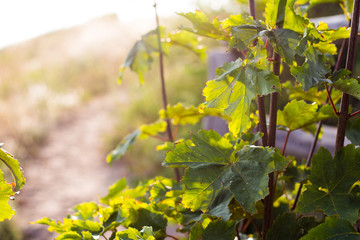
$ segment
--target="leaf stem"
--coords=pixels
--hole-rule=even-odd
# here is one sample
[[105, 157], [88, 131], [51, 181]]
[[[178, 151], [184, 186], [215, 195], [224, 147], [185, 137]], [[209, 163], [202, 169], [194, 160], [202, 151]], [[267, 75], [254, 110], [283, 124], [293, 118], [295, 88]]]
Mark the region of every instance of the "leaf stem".
[[355, 116], [360, 113], [360, 110], [357, 111], [351, 114], [350, 115], [349, 117], [351, 118]]
[[[356, 47], [356, 43], [358, 32], [359, 20], [358, 22], [359, 16], [359, 0], [354, 0], [353, 11], [352, 15], [351, 28], [350, 36], [347, 55], [346, 65], [346, 69], [352, 72], [354, 67]], [[343, 147], [344, 143], [346, 127], [346, 123], [350, 116], [348, 112], [349, 108], [350, 96], [344, 92], [342, 96], [338, 123], [337, 127], [337, 131], [335, 147], [335, 153]]]
[[329, 100], [335, 115], [339, 116], [339, 113], [336, 108], [332, 99], [331, 94], [328, 88], [328, 86], [329, 85], [325, 84], [325, 88], [327, 93], [328, 99]]
[[288, 129], [287, 133], [284, 143], [282, 150], [282, 151], [281, 155], [284, 156], [284, 155], [288, 141], [291, 131], [289, 130]]
[[254, 226], [258, 233], [261, 239], [262, 237], [262, 233], [260, 229], [250, 214], [249, 213], [249, 218], [251, 221], [251, 222]]
[[[156, 0], [154, 0], [154, 5], [156, 21], [157, 29], [157, 36], [159, 51], [160, 74], [162, 91], [163, 109], [164, 107], [165, 113], [168, 104], [167, 101], [167, 97], [165, 83], [164, 70], [163, 55], [161, 43], [160, 25], [157, 10]], [[171, 126], [171, 122], [169, 118], [166, 118], [167, 126], [167, 133], [169, 141], [174, 142], [174, 138], [173, 138]], [[180, 182], [181, 177], [180, 176], [180, 172], [178, 168], [174, 168], [175, 177], [178, 182]]]
[[175, 240], [177, 240], [179, 239], [171, 235], [167, 234], [166, 235], [166, 236], [171, 238]]

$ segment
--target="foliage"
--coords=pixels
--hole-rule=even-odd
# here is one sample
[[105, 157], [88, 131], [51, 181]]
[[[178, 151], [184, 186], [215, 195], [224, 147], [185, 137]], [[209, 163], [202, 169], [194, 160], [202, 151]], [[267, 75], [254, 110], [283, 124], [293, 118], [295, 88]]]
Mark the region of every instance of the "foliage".
[[[56, 222], [45, 217], [36, 223], [48, 225], [50, 230], [59, 233], [58, 239], [97, 239], [101, 236], [111, 239], [162, 239], [170, 237], [167, 226], [178, 223], [180, 232], [185, 233], [178, 238], [199, 239], [275, 239], [358, 239], [359, 234], [355, 228], [359, 219], [360, 199], [360, 151], [353, 145], [344, 146], [332, 156], [328, 150], [321, 148], [314, 157], [310, 152], [309, 161], [305, 166], [293, 157], [285, 155], [286, 139], [282, 152], [264, 141], [265, 136], [275, 137], [271, 131], [272, 127], [289, 132], [301, 130], [313, 132], [316, 141], [321, 128], [315, 129], [314, 124], [336, 117], [343, 118], [335, 105], [342, 94], [359, 98], [359, 84], [357, 78], [351, 78], [348, 69], [331, 72], [331, 58], [338, 53], [333, 41], [354, 37], [347, 28], [331, 29], [323, 22], [317, 26], [301, 14], [303, 10], [294, 1], [275, 0], [267, 2], [264, 22], [240, 15], [232, 16], [223, 20], [216, 18], [211, 22], [203, 12], [179, 13], [192, 23], [193, 27], [183, 27], [177, 35], [166, 37], [163, 28], [159, 27], [143, 36], [130, 51], [121, 71], [128, 67], [139, 75], [140, 82], [144, 83], [144, 74], [150, 67], [156, 55], [170, 54], [170, 45], [174, 43], [190, 43], [184, 47], [200, 54], [193, 34], [226, 42], [241, 54], [241, 58], [218, 67], [215, 79], [208, 81], [203, 91], [206, 102], [197, 107], [186, 107], [182, 104], [165, 106], [159, 113], [159, 119], [153, 123], [141, 126], [124, 138], [115, 150], [109, 154], [107, 159], [109, 163], [120, 159], [136, 140], [153, 137], [163, 141], [156, 149], [167, 152], [163, 165], [174, 169], [185, 168], [184, 174], [179, 181], [161, 177], [156, 177], [133, 188], [128, 188], [124, 178], [110, 187], [108, 195], [100, 199], [100, 203], [84, 203], [74, 207], [74, 212], [62, 221]], [[213, 130], [198, 130], [185, 139], [179, 139], [175, 133], [178, 128], [198, 123], [205, 116], [217, 116], [228, 122], [230, 132], [222, 136]], [[256, 125], [266, 125], [260, 115], [266, 111], [259, 106], [256, 112], [253, 102], [269, 95], [271, 100], [270, 109], [269, 133], [259, 131]], [[290, 99], [283, 109], [277, 109], [276, 96], [283, 89], [287, 89]], [[348, 129], [355, 129], [350, 139], [358, 144], [358, 120], [348, 124]], [[284, 83], [280, 72], [287, 68], [295, 81]], [[270, 43], [274, 51], [274, 59], [267, 50]], [[356, 115], [359, 111], [345, 116], [346, 120]], [[329, 85], [336, 89], [330, 94]]]

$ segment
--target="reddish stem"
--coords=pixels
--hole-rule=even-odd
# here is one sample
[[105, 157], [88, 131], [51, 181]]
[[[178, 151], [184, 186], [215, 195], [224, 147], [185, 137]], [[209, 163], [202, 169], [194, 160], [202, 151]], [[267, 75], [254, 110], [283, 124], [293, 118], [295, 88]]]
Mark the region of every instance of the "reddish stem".
[[351, 114], [350, 113], [350, 118], [354, 117], [355, 116], [360, 113], [360, 110], [359, 110], [355, 112]]
[[327, 93], [328, 99], [329, 100], [335, 114], [335, 115], [339, 116], [339, 113], [336, 108], [332, 99], [331, 94], [328, 88], [327, 84], [325, 84], [325, 88]]

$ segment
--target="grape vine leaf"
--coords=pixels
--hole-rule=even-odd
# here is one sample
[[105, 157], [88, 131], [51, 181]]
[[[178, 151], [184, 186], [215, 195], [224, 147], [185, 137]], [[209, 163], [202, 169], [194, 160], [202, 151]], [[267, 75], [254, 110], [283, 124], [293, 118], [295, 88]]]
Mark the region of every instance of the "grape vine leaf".
[[245, 25], [235, 26], [231, 27], [231, 38], [229, 43], [229, 47], [235, 47], [242, 51], [246, 49], [254, 40], [260, 36], [260, 32], [266, 29], [258, 23], [256, 26], [254, 21], [254, 25]]
[[229, 130], [235, 135], [242, 132], [250, 127], [249, 109], [251, 101], [256, 95], [265, 95], [274, 92], [279, 91], [280, 87], [279, 79], [270, 71], [261, 69], [257, 67], [257, 63], [250, 61], [246, 63], [239, 59], [233, 62], [226, 63], [221, 67], [217, 69], [216, 79], [207, 82], [206, 86], [203, 91], [203, 94], [206, 98], [206, 106], [209, 108], [214, 108], [223, 109], [224, 113], [232, 119], [229, 124]]
[[121, 158], [126, 152], [135, 142], [141, 133], [141, 130], [137, 130], [133, 132], [125, 137], [116, 148], [117, 149], [112, 150], [107, 156], [106, 161], [110, 164], [112, 164], [112, 162]]
[[94, 220], [94, 215], [98, 212], [99, 208], [97, 204], [93, 202], [87, 202], [76, 205], [73, 209], [74, 211], [73, 218], [74, 218], [82, 220]]
[[135, 218], [129, 226], [137, 229], [140, 230], [145, 226], [151, 226], [153, 231], [156, 232], [160, 231], [159, 232], [163, 234], [165, 234], [166, 231], [167, 221], [163, 214], [156, 213], [149, 210], [147, 209], [141, 208], [134, 212], [133, 211], [134, 216], [133, 217]]
[[276, 218], [272, 226], [267, 233], [266, 239], [271, 240], [299, 240], [302, 236], [306, 235], [309, 230], [317, 225], [316, 220], [315, 222], [315, 217], [303, 217], [297, 220], [296, 218], [296, 214], [291, 212], [284, 212]]
[[124, 230], [116, 233], [116, 235], [115, 240], [155, 240], [155, 236], [154, 235], [151, 227], [145, 226], [144, 226], [141, 231], [138, 230], [134, 228], [129, 227], [127, 230]]
[[6, 219], [11, 219], [15, 212], [10, 206], [8, 203], [10, 199], [10, 196], [14, 195], [11, 184], [6, 183], [4, 179], [4, 175], [0, 168], [0, 222], [4, 221]]
[[140, 139], [146, 139], [150, 136], [154, 136], [161, 132], [165, 132], [166, 130], [167, 124], [166, 122], [162, 120], [159, 120], [151, 124], [144, 124], [140, 126], [140, 132], [141, 132], [139, 136]]
[[300, 35], [294, 31], [289, 29], [275, 29], [271, 31], [264, 31], [264, 35], [267, 36], [270, 41], [274, 47], [275, 51], [282, 57], [284, 58], [285, 62], [289, 64], [293, 64], [294, 59], [296, 51], [296, 47], [297, 47], [300, 41], [301, 37], [301, 35]]
[[353, 121], [347, 121], [346, 132], [346, 137], [350, 140], [352, 144], [357, 145], [359, 145], [360, 139], [360, 118], [358, 118]]
[[336, 81], [332, 84], [335, 88], [345, 93], [353, 96], [357, 98], [358, 99], [360, 99], [360, 85], [358, 80], [353, 78], [346, 78], [344, 79], [340, 79]]
[[272, 0], [267, 2], [265, 11], [266, 19], [266, 23], [270, 28], [274, 29], [278, 26], [279, 28], [290, 29], [298, 33], [303, 33], [305, 29], [309, 22], [308, 19], [296, 13], [294, 9], [295, 0]]
[[322, 106], [319, 111], [317, 103], [309, 104], [302, 100], [298, 101], [297, 100], [293, 100], [285, 106], [283, 110], [278, 110], [277, 119], [277, 125], [280, 125], [281, 127], [285, 127], [285, 130], [292, 131], [302, 128], [304, 128], [310, 125], [319, 121], [327, 119], [335, 116], [331, 108], [329, 112], [329, 107]]
[[308, 232], [309, 233], [300, 239], [303, 240], [308, 240], [327, 239], [331, 239], [335, 240], [339, 239], [354, 240], [358, 240], [360, 233], [356, 232], [351, 223], [344, 219], [336, 217], [326, 217], [325, 222], [312, 229]]
[[245, 146], [237, 152], [235, 152], [228, 138], [222, 137], [214, 131], [208, 131], [202, 130], [192, 136], [192, 140], [190, 140], [177, 144], [174, 150], [170, 151], [166, 156], [164, 165], [174, 167], [185, 166], [189, 167], [185, 175], [182, 180], [185, 186], [185, 193], [183, 197], [183, 203], [185, 207], [194, 210], [198, 210], [207, 211], [211, 203], [224, 188], [230, 190], [236, 199], [244, 208], [248, 212], [253, 213], [256, 211], [255, 204], [258, 200], [263, 199], [268, 193], [267, 185], [268, 181], [268, 174], [275, 171], [281, 171], [285, 169], [288, 161], [275, 149], [252, 146]]
[[355, 149], [354, 145], [347, 145], [347, 146], [339, 150], [333, 159], [331, 152], [321, 147], [313, 158], [309, 179], [311, 183], [306, 185], [306, 190], [301, 196], [296, 210], [300, 213], [308, 213], [317, 210], [321, 210], [329, 216], [333, 215], [337, 215], [353, 223], [357, 220], [360, 207], [360, 198], [352, 193], [350, 191], [354, 183], [360, 180], [360, 148]]
[[236, 233], [235, 229], [236, 223], [237, 222], [231, 221], [227, 221], [217, 220], [209, 223], [202, 234], [203, 239], [210, 240], [216, 240], [220, 239], [229, 240], [235, 239]]
[[15, 193], [16, 192], [19, 191], [24, 185], [26, 181], [26, 179], [23, 174], [22, 170], [17, 159], [16, 159], [9, 153], [4, 150], [0, 147], [0, 159], [9, 169], [15, 182], [15, 185], [13, 189]]
[[301, 83], [304, 90], [307, 91], [312, 87], [319, 83], [333, 83], [324, 76], [330, 72], [330, 66], [325, 63], [325, 58], [323, 55], [319, 54], [317, 50], [312, 46], [308, 46], [305, 52], [306, 59], [302, 66], [291, 66], [290, 69], [292, 75], [296, 78], [297, 82]]
[[229, 38], [229, 34], [221, 28], [221, 22], [216, 18], [214, 18], [213, 22], [210, 22], [208, 18], [202, 11], [197, 10], [194, 12], [182, 13], [178, 13], [179, 15], [184, 17], [186, 18], [193, 24], [194, 30], [190, 28], [184, 27], [181, 28], [183, 29], [206, 37], [213, 38], [219, 40], [228, 40]]

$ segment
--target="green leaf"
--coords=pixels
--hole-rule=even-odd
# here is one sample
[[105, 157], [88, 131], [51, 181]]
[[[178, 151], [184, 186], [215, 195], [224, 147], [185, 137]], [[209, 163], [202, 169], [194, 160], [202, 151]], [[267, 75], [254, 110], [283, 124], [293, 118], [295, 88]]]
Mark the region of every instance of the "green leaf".
[[7, 184], [4, 179], [4, 175], [0, 168], [0, 222], [5, 221], [3, 220], [8, 219], [10, 220], [15, 213], [14, 209], [13, 211], [12, 209], [8, 203], [10, 200], [10, 196], [14, 195], [11, 184]]
[[231, 39], [229, 43], [229, 47], [235, 47], [242, 51], [243, 50], [247, 49], [250, 44], [257, 38], [260, 36], [260, 32], [266, 29], [266, 28], [260, 25], [259, 23], [253, 22], [253, 24], [251, 25], [243, 25], [235, 26], [231, 27]]
[[215, 80], [208, 81], [206, 86], [203, 91], [203, 94], [206, 98], [206, 105], [210, 108], [214, 108], [223, 109], [225, 114], [231, 117], [232, 120], [230, 121], [229, 126], [230, 131], [235, 135], [246, 130], [250, 127], [249, 109], [251, 101], [256, 95], [265, 95], [279, 90], [280, 84], [277, 76], [276, 76], [270, 71], [259, 69], [256, 62], [249, 62], [245, 63], [240, 59], [233, 62], [226, 63], [221, 67], [217, 69], [217, 75]]
[[71, 232], [67, 232], [60, 235], [55, 239], [57, 240], [83, 240], [83, 237], [82, 239], [81, 235], [74, 231], [69, 231]]
[[358, 80], [351, 78], [345, 78], [347, 79], [342, 79], [335, 81], [332, 85], [337, 89], [345, 93], [353, 96], [357, 98], [358, 99], [360, 99], [360, 85], [358, 81]]
[[123, 190], [126, 189], [127, 185], [126, 180], [127, 179], [123, 178], [122, 179], [118, 181], [110, 187], [108, 193], [106, 197], [101, 198], [101, 202], [106, 203], [104, 204], [109, 204], [109, 200], [118, 196], [121, 196]]
[[268, 192], [267, 186], [268, 178], [268, 174], [272, 172], [284, 170], [287, 164], [287, 160], [283, 157], [274, 149], [251, 146], [245, 146], [239, 151], [234, 154], [231, 144], [227, 138], [223, 138], [214, 131], [201, 131], [193, 136], [192, 141], [188, 141], [178, 144], [175, 149], [167, 154], [165, 161], [165, 165], [174, 167], [183, 166], [191, 167], [187, 170], [183, 180], [185, 187], [185, 193], [183, 197], [183, 202], [184, 206], [193, 210], [199, 210], [206, 211], [217, 196], [225, 188], [229, 189], [234, 195], [236, 199], [247, 211], [251, 213], [255, 212], [255, 203], [266, 196]]
[[274, 47], [275, 51], [282, 57], [286, 60], [284, 61], [290, 65], [293, 64], [294, 59], [296, 51], [295, 51], [300, 41], [301, 37], [301, 35], [300, 35], [294, 31], [289, 29], [275, 29], [271, 31], [264, 31], [264, 33], [269, 39]]
[[125, 137], [116, 148], [107, 155], [106, 161], [110, 164], [112, 164], [113, 161], [118, 160], [119, 160], [134, 143], [141, 133], [140, 129], [135, 131]]
[[325, 83], [331, 83], [331, 81], [324, 76], [330, 72], [330, 66], [325, 63], [324, 56], [319, 54], [315, 48], [310, 45], [305, 52], [306, 60], [302, 66], [290, 66], [291, 74], [295, 77], [298, 82], [302, 84], [302, 88], [306, 91], [317, 84], [322, 82]]
[[16, 192], [20, 190], [23, 186], [25, 184], [26, 180], [22, 172], [22, 170], [17, 159], [16, 159], [10, 154], [4, 150], [0, 147], [0, 159], [9, 169], [13, 177], [15, 183], [15, 187], [13, 188], [14, 192]]
[[334, 240], [358, 240], [359, 238], [359, 233], [356, 232], [351, 223], [344, 219], [333, 217], [326, 217], [325, 222], [310, 230], [308, 234], [300, 239], [303, 240], [321, 240], [325, 239]]
[[346, 132], [346, 137], [350, 140], [352, 144], [357, 145], [359, 145], [360, 139], [360, 118], [358, 118], [353, 121], [347, 121]]
[[273, 224], [271, 228], [267, 233], [266, 239], [269, 240], [299, 240], [302, 236], [306, 235], [308, 231], [312, 228], [316, 226], [316, 222], [314, 217], [304, 217], [297, 220], [295, 213], [288, 212], [284, 212], [284, 213], [277, 217]]
[[206, 56], [206, 49], [204, 45], [200, 44], [199, 38], [194, 34], [187, 31], [178, 31], [168, 35], [167, 41], [169, 41], [169, 44], [178, 46], [183, 47], [197, 54], [202, 59], [200, 60], [205, 60]]
[[150, 136], [154, 136], [158, 135], [158, 133], [167, 131], [166, 130], [167, 124], [166, 122], [162, 120], [158, 120], [157, 122], [151, 124], [145, 125], [145, 124], [139, 127], [141, 132], [139, 136], [140, 139], [146, 139]]
[[[144, 76], [146, 72], [150, 69], [153, 61], [153, 56], [152, 56], [154, 52], [159, 52], [158, 41], [158, 29], [155, 29], [142, 36], [140, 40], [136, 42], [128, 54], [120, 70], [119, 79], [118, 77], [118, 82], [121, 83], [125, 69], [128, 67], [134, 72], [138, 74], [141, 85], [144, 83]], [[166, 42], [161, 42], [163, 54], [167, 52], [167, 46]], [[160, 26], [160, 32], [161, 38], [164, 38], [164, 28]]]
[[213, 22], [210, 22], [207, 16], [202, 12], [198, 10], [194, 12], [183, 13], [179, 13], [180, 16], [183, 16], [189, 20], [193, 24], [194, 30], [193, 30], [189, 28], [184, 28], [183, 26], [183, 29], [197, 34], [200, 35], [219, 40], [226, 40], [230, 39], [228, 33], [221, 28], [221, 24], [217, 18], [214, 18]]
[[210, 240], [220, 240], [218, 239], [227, 240], [232, 240], [235, 238], [236, 234], [235, 228], [236, 224], [236, 222], [232, 221], [226, 221], [217, 220], [219, 221], [214, 221], [209, 223], [207, 227], [204, 230], [203, 235], [202, 233], [203, 239]]
[[71, 216], [76, 217], [78, 218], [76, 219], [85, 220], [94, 220], [94, 215], [98, 212], [99, 208], [97, 204], [93, 202], [86, 202], [88, 203], [83, 203], [79, 204], [73, 208], [73, 209], [75, 213]]
[[298, 204], [297, 211], [301, 213], [308, 213], [317, 210], [321, 210], [329, 216], [336, 215], [346, 219], [351, 222], [355, 222], [358, 217], [358, 212], [360, 208], [360, 198], [350, 192], [352, 185], [360, 179], [360, 148], [355, 149], [353, 145], [349, 145], [341, 149], [340, 149], [333, 159], [330, 152], [323, 148], [319, 149], [317, 154], [313, 157], [309, 179], [311, 183], [306, 185], [306, 190], [301, 196]]
[[154, 232], [159, 231], [163, 233], [165, 233], [166, 232], [167, 220], [162, 214], [160, 214], [150, 211], [151, 210], [141, 208], [135, 213], [136, 217], [135, 218], [136, 220], [131, 223], [130, 226], [140, 230], [145, 226], [151, 226]]
[[301, 101], [293, 100], [285, 106], [283, 110], [278, 110], [277, 116], [277, 124], [286, 128], [286, 130], [291, 131], [306, 127], [321, 120], [324, 120], [328, 118], [334, 117], [332, 110], [328, 113], [327, 108], [321, 108], [318, 112], [318, 105], [315, 103], [309, 104], [302, 100]]
[[104, 232], [117, 227], [125, 220], [127, 216], [126, 215], [122, 209], [116, 209], [106, 220], [105, 219], [103, 224], [104, 230]]
[[295, 0], [272, 0], [267, 2], [265, 11], [266, 19], [266, 23], [270, 28], [275, 29], [278, 24], [279, 28], [290, 29], [294, 31], [302, 34], [307, 26], [309, 21], [303, 16], [299, 15], [295, 12], [294, 7]]
[[136, 229], [131, 227], [126, 230], [122, 231], [116, 233], [116, 240], [155, 240], [155, 238], [153, 234], [152, 229], [151, 227], [144, 226], [141, 231], [139, 231]]

